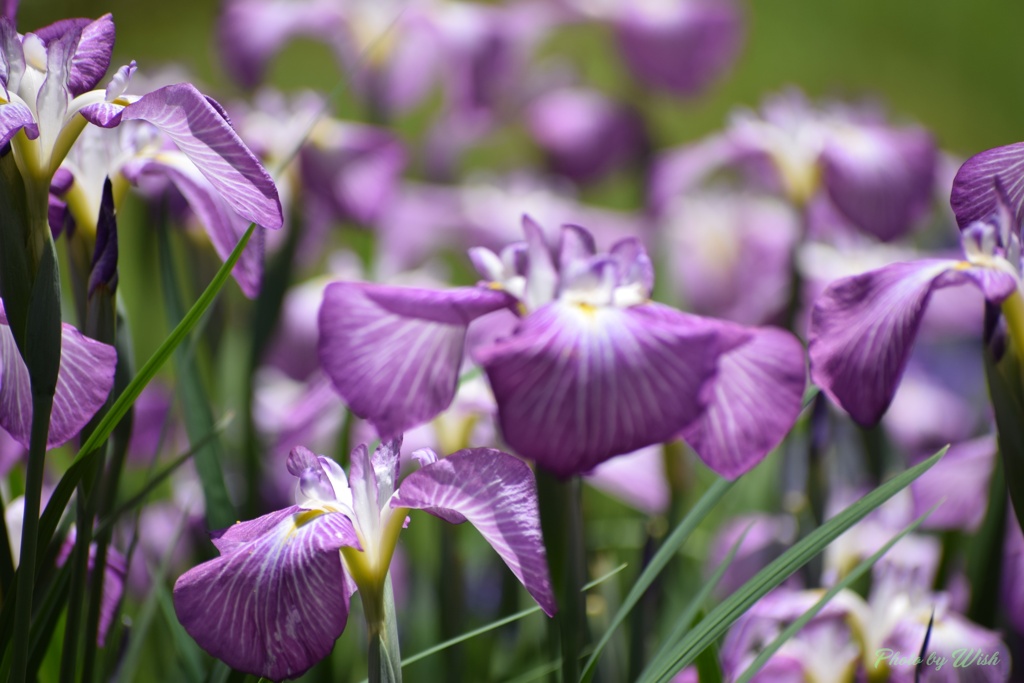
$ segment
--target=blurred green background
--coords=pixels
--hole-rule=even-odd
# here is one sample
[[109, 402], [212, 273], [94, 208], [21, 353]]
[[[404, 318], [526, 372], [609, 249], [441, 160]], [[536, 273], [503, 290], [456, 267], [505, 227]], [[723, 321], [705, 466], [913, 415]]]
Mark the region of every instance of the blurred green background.
[[[735, 70], [698, 101], [683, 101], [658, 95], [645, 105], [656, 127], [656, 138], [661, 145], [692, 139], [719, 127], [728, 111], [738, 105], [755, 105], [766, 95], [788, 85], [798, 85], [814, 96], [878, 97], [898, 119], [918, 121], [933, 129], [942, 147], [961, 155], [1024, 139], [1024, 51], [1020, 47], [1020, 32], [1024, 22], [1024, 3], [1004, 0], [765, 0], [744, 3], [748, 19], [747, 45]], [[185, 66], [214, 93], [226, 98], [235, 93], [217, 60], [214, 26], [220, 4], [211, 0], [180, 0], [146, 3], [135, 0], [24, 0], [17, 23], [22, 33], [61, 18], [113, 13], [118, 29], [115, 66], [135, 58], [143, 71], [174, 61]], [[273, 66], [272, 74], [277, 85], [330, 88], [339, 76], [326, 48], [312, 43], [300, 43], [289, 47]], [[588, 81], [607, 88], [623, 87], [620, 68], [603, 35], [569, 35], [559, 51], [569, 50]]]

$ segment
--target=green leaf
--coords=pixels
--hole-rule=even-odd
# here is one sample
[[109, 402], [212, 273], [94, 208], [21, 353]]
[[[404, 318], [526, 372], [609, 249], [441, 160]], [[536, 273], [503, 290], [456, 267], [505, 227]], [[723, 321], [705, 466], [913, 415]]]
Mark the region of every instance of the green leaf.
[[[195, 454], [194, 459], [204, 495], [207, 524], [214, 529], [225, 528], [237, 520], [237, 514], [228, 494], [221, 465], [225, 458], [220, 439], [215, 437], [207, 441]], [[179, 379], [179, 393], [186, 430], [191, 441], [198, 441], [205, 434], [214, 433], [214, 419], [194, 355], [179, 347], [176, 352], [175, 363]], [[174, 263], [167, 225], [165, 221], [158, 227], [162, 283], [166, 311], [172, 325], [182, 317], [182, 303], [175, 274]]]
[[1021, 381], [1021, 366], [1016, 347], [1012, 345], [997, 364], [989, 351], [985, 352], [985, 365], [990, 395], [996, 419], [999, 449], [1003, 464], [1007, 486], [1019, 524], [1024, 530], [1024, 422], [1021, 418], [1024, 413], [1024, 388]]
[[662, 645], [652, 659], [654, 661], [665, 657], [665, 653], [682, 639], [693, 625], [704, 605], [718, 584], [733, 561], [738, 550], [750, 529], [750, 525], [733, 545], [724, 560], [717, 567], [709, 579], [704, 583], [683, 612], [678, 618], [673, 629], [665, 639]]
[[757, 673], [782, 646], [788, 640], [796, 634], [819, 613], [832, 598], [855, 582], [877, 563], [879, 559], [901, 539], [918, 528], [921, 524], [938, 506], [938, 504], [919, 517], [899, 533], [893, 537], [874, 554], [862, 561], [841, 580], [833, 586], [809, 609], [785, 629], [769, 644], [763, 649], [735, 683], [748, 683]]
[[614, 632], [625, 619], [660, 573], [677, 553], [692, 533], [735, 482], [719, 478], [707, 491], [667, 538], [636, 581], [604, 633], [597, 643], [581, 674], [581, 680], [588, 681], [593, 674], [598, 659], [603, 649], [611, 639]]
[[662, 659], [652, 661], [641, 677], [640, 681], [669, 681], [673, 675], [693, 662], [697, 656], [724, 634], [729, 627], [761, 598], [780, 584], [843, 533], [934, 465], [946, 453], [947, 446], [925, 461], [905, 471], [875, 489], [803, 538], [710, 612], [707, 617]]

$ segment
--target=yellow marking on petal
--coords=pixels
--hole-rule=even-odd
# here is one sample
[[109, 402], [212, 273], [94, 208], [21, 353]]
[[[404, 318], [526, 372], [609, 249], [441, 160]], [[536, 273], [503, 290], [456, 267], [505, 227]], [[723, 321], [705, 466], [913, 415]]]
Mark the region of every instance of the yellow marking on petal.
[[311, 510], [305, 510], [295, 516], [294, 520], [296, 528], [299, 528], [325, 513], [321, 510], [313, 509]]
[[498, 282], [489, 282], [486, 287], [491, 290], [502, 291], [504, 290], [502, 283]]
[[963, 271], [970, 270], [975, 265], [968, 261], [959, 261], [953, 268], [954, 270], [959, 271]]

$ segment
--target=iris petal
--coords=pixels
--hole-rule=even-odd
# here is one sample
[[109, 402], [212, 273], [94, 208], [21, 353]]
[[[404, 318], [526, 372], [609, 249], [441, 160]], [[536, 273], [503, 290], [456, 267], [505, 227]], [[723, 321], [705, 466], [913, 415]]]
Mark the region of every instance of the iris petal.
[[188, 571], [177, 580], [174, 590], [174, 606], [181, 624], [203, 649], [236, 669], [273, 680], [297, 677], [327, 655], [344, 629], [348, 613], [348, 599], [339, 548], [358, 546], [351, 521], [344, 514], [310, 511], [294, 506], [248, 522], [240, 523], [220, 537], [221, 556]]
[[491, 545], [547, 614], [552, 617], [556, 610], [540, 525], [535, 478], [527, 465], [511, 455], [490, 448], [476, 448], [461, 451], [427, 465], [408, 476], [391, 502], [391, 506], [424, 510], [452, 523], [471, 522]]
[[192, 85], [184, 83], [161, 88], [149, 93], [125, 108], [121, 118], [126, 121], [137, 119], [148, 121], [167, 135], [194, 164], [237, 214], [265, 228], [278, 229], [283, 223], [282, 209], [274, 181], [216, 108]]
[[322, 366], [339, 393], [355, 414], [371, 422], [385, 440], [431, 419], [447, 407], [454, 398], [467, 327], [474, 318], [509, 305], [510, 297], [500, 292], [477, 288], [467, 288], [441, 292], [423, 289], [390, 287], [370, 284], [338, 282], [327, 286], [319, 316], [320, 331], [319, 354]]
[[[113, 347], [86, 337], [70, 325], [62, 324], [60, 367], [51, 415], [47, 448], [53, 448], [66, 442], [78, 433], [105, 402], [113, 383], [117, 354]], [[25, 447], [29, 447], [32, 416], [32, 395], [29, 375], [5, 316], [0, 309], [0, 362], [2, 366], [2, 380], [0, 384], [0, 425]]]
[[701, 320], [653, 303], [629, 308], [598, 308], [555, 301], [525, 318], [511, 337], [477, 350], [475, 356], [487, 373], [499, 407], [499, 419], [505, 440], [520, 454], [560, 477], [583, 473], [611, 457], [671, 439], [698, 416], [703, 406], [701, 395], [704, 384], [713, 377], [721, 345], [717, 329], [701, 324]]
[[970, 281], [980, 288], [988, 300], [998, 303], [1016, 290], [1016, 280], [1012, 275], [1000, 271], [974, 267], [965, 268], [958, 261], [930, 259], [907, 263], [896, 263], [877, 270], [833, 282], [817, 300], [812, 311], [808, 348], [812, 380], [859, 423], [866, 426], [876, 424], [889, 406], [904, 370], [928, 300], [935, 289]]
[[700, 417], [683, 432], [684, 438], [710, 468], [728, 479], [736, 478], [758, 464], [770, 450], [779, 444], [792, 427], [800, 412], [806, 385], [805, 363], [803, 346], [791, 333], [775, 328], [746, 328], [726, 323], [719, 324], [742, 336], [743, 341], [721, 355], [708, 406]]

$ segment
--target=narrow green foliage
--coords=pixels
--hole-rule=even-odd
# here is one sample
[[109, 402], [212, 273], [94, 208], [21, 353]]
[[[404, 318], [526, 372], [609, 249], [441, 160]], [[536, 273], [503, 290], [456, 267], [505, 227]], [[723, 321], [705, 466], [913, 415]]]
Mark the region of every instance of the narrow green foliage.
[[645, 592], [664, 569], [694, 531], [735, 482], [719, 478], [708, 490], [668, 537], [636, 581], [617, 612], [611, 621], [607, 630], [598, 641], [584, 667], [582, 674], [582, 680], [590, 680], [601, 652], [610, 640], [614, 632], [640, 600]]
[[880, 486], [829, 520], [798, 542], [710, 612], [706, 618], [663, 658], [651, 662], [640, 681], [669, 681], [674, 674], [694, 662], [697, 656], [724, 634], [732, 624], [761, 598], [780, 584], [843, 533], [917, 478], [931, 467], [946, 453], [947, 446], [925, 461], [909, 469]]
[[831, 599], [843, 590], [848, 588], [864, 575], [900, 540], [917, 529], [920, 525], [938, 506], [936, 505], [918, 518], [892, 538], [875, 553], [858, 564], [844, 577], [827, 591], [822, 596], [814, 605], [785, 629], [769, 644], [763, 649], [735, 683], [748, 683], [758, 672], [781, 647], [787, 641], [795, 635], [821, 611]]

